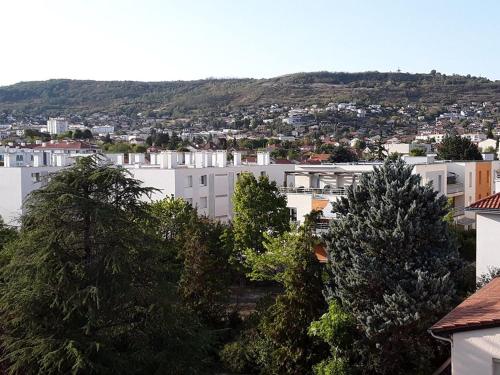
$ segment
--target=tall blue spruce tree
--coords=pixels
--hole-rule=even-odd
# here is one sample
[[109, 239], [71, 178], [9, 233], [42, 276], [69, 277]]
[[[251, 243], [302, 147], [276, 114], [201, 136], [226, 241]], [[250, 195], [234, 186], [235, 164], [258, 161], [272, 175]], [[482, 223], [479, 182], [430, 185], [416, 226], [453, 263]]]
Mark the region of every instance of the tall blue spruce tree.
[[422, 186], [420, 176], [412, 173], [412, 168], [399, 159], [394, 161], [387, 161], [372, 173], [362, 175], [358, 186], [347, 189], [347, 196], [333, 205], [339, 219], [333, 221], [327, 239], [331, 277], [331, 297], [341, 302], [343, 309], [353, 317], [359, 334], [351, 351], [355, 357], [361, 374], [415, 374], [426, 373], [432, 366], [440, 351], [426, 330], [440, 317], [449, 310], [456, 301], [457, 294], [453, 275], [460, 270], [461, 264], [456, 247], [450, 236], [447, 225], [443, 218], [447, 211], [445, 197], [437, 195], [430, 185]]

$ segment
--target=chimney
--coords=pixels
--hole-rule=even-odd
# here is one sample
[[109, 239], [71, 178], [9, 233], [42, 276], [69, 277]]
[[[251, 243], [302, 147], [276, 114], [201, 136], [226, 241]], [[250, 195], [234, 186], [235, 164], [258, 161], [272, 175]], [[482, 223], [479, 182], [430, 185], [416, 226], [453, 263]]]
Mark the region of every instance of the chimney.
[[10, 168], [12, 165], [11, 166], [12, 160], [12, 155], [10, 153], [6, 153], [5, 155], [4, 153], [4, 167]]
[[192, 165], [194, 160], [193, 155], [191, 152], [185, 152], [184, 155], [184, 162], [186, 166], [190, 166]]
[[204, 160], [206, 156], [204, 151], [196, 151], [195, 154], [195, 167], [198, 168], [203, 168], [205, 165], [205, 160]]
[[242, 156], [241, 152], [234, 151], [233, 154], [233, 165], [236, 166], [241, 166], [241, 158]]
[[175, 169], [177, 165], [177, 152], [173, 151], [167, 151], [166, 154], [166, 168], [169, 169]]
[[123, 164], [124, 166], [124, 154], [117, 154], [116, 157], [116, 165], [122, 166]]
[[43, 161], [42, 154], [40, 153], [34, 153], [33, 156], [33, 167], [39, 167], [43, 165]]
[[257, 164], [260, 165], [269, 165], [270, 163], [270, 153], [268, 152], [258, 152], [257, 155]]
[[143, 164], [145, 160], [145, 155], [142, 153], [129, 153], [129, 164]]
[[207, 167], [211, 167], [213, 164], [213, 152], [211, 151], [206, 151], [204, 156], [204, 166]]
[[223, 150], [217, 150], [216, 153], [216, 161], [215, 165], [220, 168], [222, 168], [226, 167], [227, 163], [227, 151]]
[[159, 163], [159, 154], [157, 153], [151, 153], [149, 154], [150, 158], [150, 164], [153, 165], [158, 165]]

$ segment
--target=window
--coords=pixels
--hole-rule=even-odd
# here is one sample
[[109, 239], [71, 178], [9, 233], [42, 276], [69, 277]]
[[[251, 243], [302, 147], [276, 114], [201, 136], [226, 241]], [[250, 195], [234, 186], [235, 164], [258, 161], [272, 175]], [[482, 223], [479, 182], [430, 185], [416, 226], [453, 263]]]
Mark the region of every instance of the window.
[[202, 175], [200, 178], [200, 185], [203, 186], [207, 186], [207, 175]]
[[267, 176], [266, 172], [265, 171], [261, 171], [260, 174], [260, 176], [264, 177]]
[[289, 209], [290, 221], [295, 222], [297, 221], [297, 208], [292, 208], [294, 207], [290, 208]]
[[16, 155], [16, 162], [22, 162], [23, 160], [23, 155]]
[[32, 173], [31, 175], [32, 177], [32, 181], [35, 182], [39, 182], [41, 181], [41, 177], [39, 172], [35, 172], [37, 173]]
[[206, 209], [208, 205], [208, 201], [207, 197], [201, 197], [200, 200], [200, 208], [204, 209], [205, 207]]
[[472, 188], [472, 172], [469, 172], [469, 188]]
[[187, 175], [186, 182], [186, 187], [192, 187], [193, 185], [193, 179], [191, 175], [189, 175], [188, 177]]
[[186, 200], [185, 198], [186, 202], [190, 204], [191, 206], [193, 202], [192, 198], [186, 198]]
[[493, 375], [500, 375], [500, 359], [494, 358], [493, 359]]
[[469, 201], [469, 205], [472, 204], [472, 198], [470, 195], [468, 201]]
[[442, 175], [438, 175], [438, 192], [441, 192], [442, 188]]

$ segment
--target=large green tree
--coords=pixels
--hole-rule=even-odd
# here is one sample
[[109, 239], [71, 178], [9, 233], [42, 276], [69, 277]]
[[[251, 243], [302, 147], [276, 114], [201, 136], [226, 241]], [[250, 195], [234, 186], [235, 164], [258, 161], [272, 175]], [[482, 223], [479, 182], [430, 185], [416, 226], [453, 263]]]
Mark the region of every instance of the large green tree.
[[438, 147], [438, 151], [437, 155], [438, 159], [443, 160], [482, 160], [482, 156], [476, 144], [467, 138], [456, 135], [449, 135], [444, 138], [442, 142]]
[[302, 227], [277, 236], [265, 235], [265, 252], [260, 254], [247, 249], [246, 261], [250, 270], [250, 279], [278, 283], [283, 290], [274, 301], [256, 314], [255, 326], [245, 330], [237, 341], [227, 345], [221, 354], [232, 371], [252, 369], [263, 374], [306, 374], [311, 372], [312, 366], [327, 356], [327, 347], [318, 339], [308, 334], [308, 326], [325, 312], [326, 304], [323, 294], [322, 267], [313, 254], [314, 238], [309, 227]]
[[169, 279], [177, 285], [181, 297], [184, 304], [199, 317], [201, 321], [210, 326], [219, 326], [227, 317], [227, 305], [231, 280], [231, 269], [229, 263], [232, 247], [230, 232], [230, 226], [203, 216], [198, 216], [196, 209], [182, 198], [169, 197], [159, 201], [153, 202], [149, 208], [152, 221], [148, 224], [161, 243], [161, 262], [165, 263], [165, 268], [174, 271], [169, 274]]
[[137, 374], [196, 372], [204, 357], [205, 342], [194, 317], [190, 316], [179, 304], [175, 289], [164, 278], [164, 264], [158, 261], [157, 241], [144, 230], [142, 222], [148, 213], [140, 198], [151, 193], [151, 189], [142, 187], [140, 181], [131, 178], [124, 169], [100, 165], [95, 158], [82, 158], [72, 167], [53, 175], [47, 185], [31, 194], [26, 203], [19, 238], [8, 245], [1, 255], [6, 263], [1, 272], [0, 297], [0, 315], [2, 323], [2, 358], [8, 364], [10, 373], [37, 374]]
[[248, 249], [260, 253], [264, 251], [263, 242], [265, 232], [279, 234], [289, 229], [289, 215], [286, 198], [283, 194], [280, 193], [275, 182], [271, 182], [267, 176], [260, 176], [258, 180], [252, 173], [241, 173], [235, 187], [235, 191], [232, 199], [234, 212], [233, 223], [235, 247], [237, 254], [241, 254]]
[[426, 330], [456, 303], [457, 294], [452, 276], [460, 270], [461, 264], [455, 244], [450, 238], [447, 223], [442, 219], [446, 213], [446, 198], [437, 196], [430, 185], [422, 186], [420, 176], [412, 173], [412, 168], [399, 159], [394, 161], [386, 161], [382, 167], [374, 169], [373, 173], [363, 174], [358, 185], [347, 189], [347, 196], [332, 205], [338, 217], [332, 223], [327, 239], [332, 288], [331, 296], [340, 301], [343, 311], [352, 316], [360, 336], [352, 346], [352, 353], [357, 356], [365, 374], [412, 374], [428, 373], [439, 352], [433, 339]]

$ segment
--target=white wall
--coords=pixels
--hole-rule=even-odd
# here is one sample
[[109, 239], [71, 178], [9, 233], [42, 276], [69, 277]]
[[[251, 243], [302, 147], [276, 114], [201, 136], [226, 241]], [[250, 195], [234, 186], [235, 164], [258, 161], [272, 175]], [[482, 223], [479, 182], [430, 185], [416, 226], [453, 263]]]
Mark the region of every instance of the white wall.
[[[233, 214], [231, 200], [238, 174], [246, 172], [252, 173], [258, 178], [264, 171], [271, 181], [275, 181], [278, 186], [283, 186], [285, 171], [294, 169], [293, 165], [271, 164], [273, 165], [249, 165], [218, 167], [191, 168], [181, 167], [170, 169], [164, 169], [156, 167], [128, 168], [134, 177], [142, 181], [144, 186], [154, 187], [162, 190], [152, 195], [152, 200], [159, 200], [171, 195], [185, 199], [198, 209], [199, 214], [204, 215], [224, 221], [231, 219]], [[201, 186], [201, 176], [206, 176], [207, 186]], [[192, 180], [192, 187], [187, 186], [189, 175]]]
[[23, 212], [22, 206], [28, 194], [42, 186], [42, 182], [36, 182], [32, 175], [38, 173], [43, 176], [61, 169], [54, 167], [14, 167], [8, 168], [4, 167], [0, 167], [0, 215], [6, 224], [13, 225], [20, 225], [19, 220]]
[[492, 266], [495, 267], [500, 267], [500, 214], [495, 214], [477, 213], [476, 218], [476, 226], [477, 230], [476, 235], [476, 278], [488, 272], [488, 267]]
[[452, 358], [452, 375], [493, 375], [493, 358], [500, 359], [500, 326], [499, 327], [484, 329], [453, 333]]

